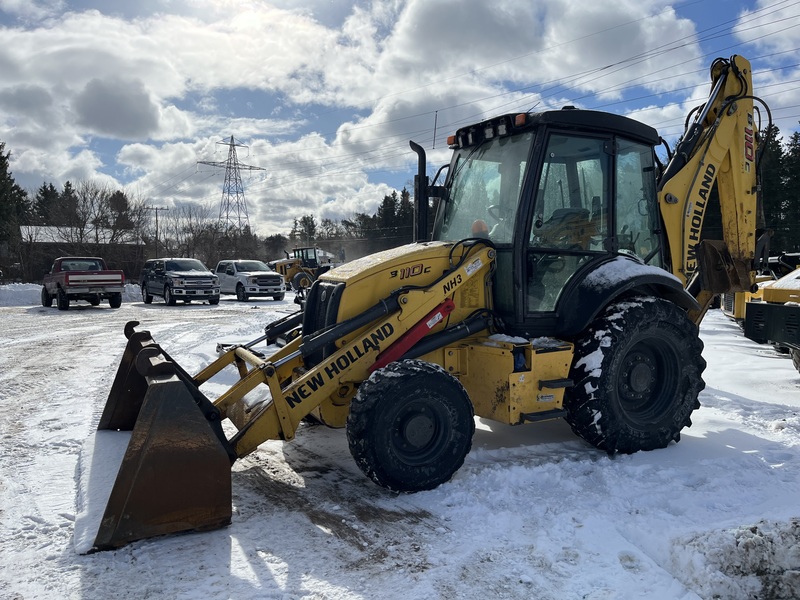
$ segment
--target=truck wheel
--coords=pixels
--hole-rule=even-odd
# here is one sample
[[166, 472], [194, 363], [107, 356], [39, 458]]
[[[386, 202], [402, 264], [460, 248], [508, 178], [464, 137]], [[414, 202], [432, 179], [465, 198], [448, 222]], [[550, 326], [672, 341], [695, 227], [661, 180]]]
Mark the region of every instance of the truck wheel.
[[285, 293], [281, 293], [273, 296], [273, 300], [277, 301], [281, 301], [284, 300], [285, 296]]
[[218, 297], [212, 297], [208, 299], [209, 304], [212, 305], [218, 305], [220, 301], [220, 298]]
[[792, 360], [794, 366], [799, 373], [800, 373], [800, 350], [792, 348], [791, 352]]
[[48, 308], [52, 307], [53, 297], [48, 293], [46, 288], [43, 285], [41, 292], [41, 302], [42, 306]]
[[148, 293], [146, 285], [143, 284], [141, 289], [142, 293], [142, 297], [145, 304], [151, 304], [153, 301], [153, 296]]
[[99, 306], [100, 302], [100, 298], [99, 297], [95, 295], [96, 296], [92, 296], [89, 302], [91, 306]]
[[248, 300], [248, 296], [245, 290], [243, 284], [239, 283], [236, 288], [236, 294], [237, 300], [241, 302], [245, 302]]
[[411, 492], [432, 489], [449, 480], [462, 464], [470, 448], [475, 427], [472, 403], [460, 382], [437, 365], [417, 360], [406, 360], [392, 363], [377, 371], [361, 385], [351, 404], [346, 426], [350, 451], [360, 469], [377, 484], [394, 491]]
[[665, 447], [672, 441], [679, 441], [681, 429], [691, 425], [690, 413], [700, 406], [698, 395], [705, 386], [702, 376], [706, 363], [701, 354], [703, 347], [697, 328], [688, 318], [685, 312], [671, 302], [658, 298], [636, 297], [611, 304], [596, 318], [576, 345], [571, 375], [574, 385], [565, 401], [566, 417], [574, 432], [591, 444], [611, 454], [628, 453]]
[[59, 288], [57, 292], [57, 306], [58, 310], [64, 311], [69, 309], [69, 298], [63, 289]]
[[109, 304], [111, 308], [116, 309], [121, 307], [122, 301], [122, 293], [112, 293], [109, 298]]
[[165, 285], [164, 292], [164, 300], [167, 305], [172, 306], [176, 306], [176, 300], [171, 291], [170, 287]]
[[295, 291], [299, 291], [304, 290], [310, 287], [313, 281], [312, 277], [306, 273], [300, 272], [296, 273], [292, 279], [292, 285]]

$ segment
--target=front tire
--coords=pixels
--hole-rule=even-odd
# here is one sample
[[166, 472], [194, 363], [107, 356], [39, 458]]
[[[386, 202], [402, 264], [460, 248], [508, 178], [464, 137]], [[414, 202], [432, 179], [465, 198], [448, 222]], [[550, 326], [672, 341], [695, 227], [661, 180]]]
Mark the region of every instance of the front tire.
[[220, 298], [218, 297], [210, 297], [208, 301], [210, 305], [218, 305], [220, 301]]
[[796, 349], [793, 348], [791, 351], [791, 355], [793, 364], [797, 371], [800, 373], [800, 350]]
[[697, 326], [689, 320], [687, 314], [673, 303], [659, 298], [636, 297], [611, 304], [596, 318], [576, 345], [571, 377], [575, 384], [565, 402], [568, 421], [574, 432], [591, 444], [611, 454], [629, 453], [666, 447], [671, 441], [679, 441], [681, 429], [691, 426], [690, 414], [700, 406], [698, 395], [705, 386], [701, 376], [706, 364], [702, 356], [703, 345], [698, 335]]
[[273, 300], [278, 301], [280, 301], [284, 300], [286, 294], [282, 293], [273, 296]]
[[172, 293], [170, 287], [166, 286], [164, 289], [164, 300], [167, 305], [172, 306], [176, 306], [176, 299]]
[[351, 404], [346, 427], [350, 451], [360, 469], [377, 484], [394, 491], [411, 492], [432, 489], [449, 480], [462, 464], [470, 448], [475, 427], [472, 403], [460, 382], [437, 365], [417, 360], [406, 360], [392, 363], [377, 371], [361, 385]]
[[247, 302], [249, 298], [245, 290], [243, 284], [239, 283], [236, 288], [236, 296], [238, 301], [243, 302]]
[[43, 286], [41, 292], [41, 302], [42, 306], [48, 308], [52, 307], [53, 299], [52, 295], [48, 294], [46, 287]]

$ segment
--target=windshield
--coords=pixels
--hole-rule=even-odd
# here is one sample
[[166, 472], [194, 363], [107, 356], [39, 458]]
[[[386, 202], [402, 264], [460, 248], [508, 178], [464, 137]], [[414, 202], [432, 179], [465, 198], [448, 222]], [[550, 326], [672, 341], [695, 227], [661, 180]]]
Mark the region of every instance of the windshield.
[[175, 260], [167, 261], [165, 267], [167, 271], [207, 271], [206, 267], [198, 260], [194, 259], [181, 259]]
[[264, 263], [260, 261], [239, 261], [237, 265], [238, 270], [244, 272], [270, 271], [271, 269]]
[[457, 240], [469, 237], [488, 237], [496, 243], [511, 243], [519, 200], [530, 148], [534, 137], [531, 132], [519, 135], [491, 139], [476, 147], [459, 149], [451, 162], [450, 177], [446, 185], [449, 195], [439, 208], [433, 234], [433, 240]]

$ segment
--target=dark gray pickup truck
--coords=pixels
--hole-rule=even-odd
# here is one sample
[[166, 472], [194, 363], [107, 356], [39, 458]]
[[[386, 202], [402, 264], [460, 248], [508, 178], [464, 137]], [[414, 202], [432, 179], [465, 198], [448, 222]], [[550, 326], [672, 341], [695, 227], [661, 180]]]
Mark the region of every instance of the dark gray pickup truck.
[[212, 305], [218, 304], [220, 299], [219, 279], [200, 260], [189, 258], [159, 258], [146, 261], [140, 278], [140, 282], [143, 299], [146, 304], [150, 304], [155, 296], [162, 297], [167, 305], [174, 306], [179, 299], [188, 304], [194, 300], [207, 302]]

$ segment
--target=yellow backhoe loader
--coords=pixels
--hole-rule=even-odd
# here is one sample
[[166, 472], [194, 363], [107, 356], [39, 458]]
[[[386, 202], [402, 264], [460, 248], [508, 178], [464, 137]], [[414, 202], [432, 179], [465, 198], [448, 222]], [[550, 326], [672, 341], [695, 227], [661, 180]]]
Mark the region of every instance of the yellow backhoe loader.
[[[622, 116], [572, 108], [536, 113], [507, 114], [459, 129], [449, 140], [453, 153], [442, 184], [428, 182], [424, 149], [412, 142], [420, 166], [415, 185], [415, 229], [417, 242], [347, 263], [320, 276], [309, 290], [301, 316], [292, 316], [278, 326], [299, 331], [267, 358], [251, 344], [229, 347], [199, 374], [188, 374], [145, 332], [126, 326], [128, 343], [96, 433], [126, 437], [115, 483], [86, 547], [105, 550], [153, 535], [223, 526], [231, 520], [231, 464], [268, 440], [292, 440], [302, 419], [311, 417], [328, 426], [345, 428], [350, 451], [366, 477], [392, 491], [407, 492], [432, 489], [453, 477], [471, 448], [475, 416], [515, 425], [563, 417], [586, 442], [610, 454], [662, 448], [678, 440], [698, 405], [704, 367], [698, 325], [715, 294], [754, 289], [760, 114], [754, 107], [750, 63], [736, 56], [712, 63], [710, 98], [687, 118], [687, 130], [664, 166], [655, 151], [663, 142], [653, 128]], [[702, 225], [713, 187], [720, 196], [724, 240], [701, 240]], [[204, 396], [201, 386], [227, 367], [238, 370], [239, 381], [215, 399]], [[426, 220], [431, 197], [439, 207], [431, 228]], [[222, 421], [235, 425], [236, 433], [227, 438]], [[264, 338], [281, 334], [269, 328]]]

